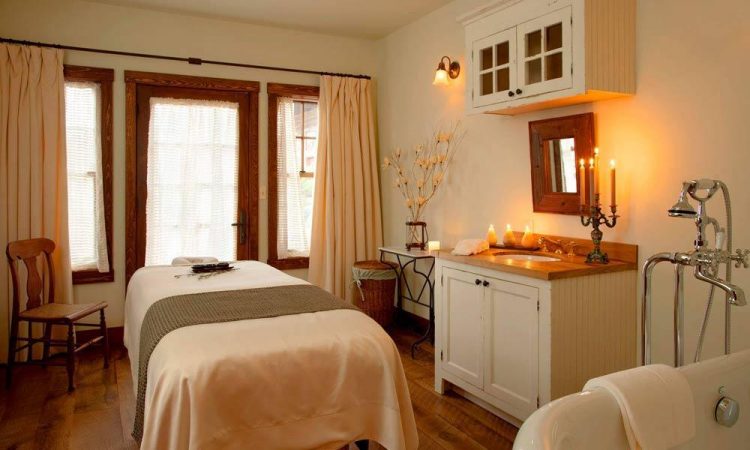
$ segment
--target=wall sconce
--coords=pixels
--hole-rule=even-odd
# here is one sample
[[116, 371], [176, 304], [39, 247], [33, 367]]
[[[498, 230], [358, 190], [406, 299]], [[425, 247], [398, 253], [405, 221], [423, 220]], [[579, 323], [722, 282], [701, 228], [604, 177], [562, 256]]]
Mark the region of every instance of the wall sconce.
[[[447, 56], [443, 56], [440, 61], [436, 71], [434, 80], [433, 85], [447, 86], [449, 83], [449, 79], [456, 79], [460, 72], [460, 65], [457, 61], [453, 61]], [[448, 68], [446, 71], [446, 66], [444, 62], [447, 59], [448, 64]]]

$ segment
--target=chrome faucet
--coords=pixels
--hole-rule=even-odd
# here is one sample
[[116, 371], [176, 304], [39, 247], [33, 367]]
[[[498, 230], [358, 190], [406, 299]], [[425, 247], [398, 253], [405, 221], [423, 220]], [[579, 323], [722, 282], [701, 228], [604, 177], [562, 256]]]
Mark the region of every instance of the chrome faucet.
[[[699, 361], [716, 287], [726, 293], [725, 324], [725, 354], [730, 354], [731, 318], [731, 306], [746, 306], [747, 303], [743, 289], [731, 283], [731, 266], [747, 268], [750, 250], [732, 250], [732, 229], [731, 206], [728, 189], [725, 183], [719, 180], [699, 179], [684, 182], [678, 201], [668, 212], [669, 217], [693, 218], [696, 226], [696, 237], [694, 241], [694, 249], [688, 252], [662, 253], [651, 256], [645, 263], [643, 272], [644, 284], [642, 318], [642, 359], [645, 364], [649, 364], [651, 359], [650, 322], [652, 275], [654, 267], [661, 262], [668, 262], [675, 265], [674, 326], [675, 366], [681, 366], [684, 362], [684, 278], [683, 273], [686, 266], [694, 267], [694, 278], [711, 284], [704, 317], [700, 332], [694, 360]], [[724, 198], [727, 218], [726, 229], [720, 226], [719, 221], [707, 215], [706, 203], [720, 190]], [[706, 236], [706, 230], [709, 225], [714, 229], [714, 248], [709, 248]], [[699, 203], [697, 212], [690, 203], [688, 196]], [[719, 273], [722, 265], [725, 265], [725, 279], [720, 278]]]

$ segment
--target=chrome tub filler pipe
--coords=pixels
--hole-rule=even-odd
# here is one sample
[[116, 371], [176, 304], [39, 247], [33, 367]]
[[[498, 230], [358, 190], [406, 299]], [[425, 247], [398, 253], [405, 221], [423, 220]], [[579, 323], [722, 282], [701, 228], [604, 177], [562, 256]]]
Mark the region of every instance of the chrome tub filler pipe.
[[[675, 280], [673, 303], [674, 341], [674, 363], [677, 368], [685, 364], [684, 345], [684, 273], [686, 267], [691, 267], [694, 277], [709, 284], [709, 291], [704, 315], [693, 360], [699, 362], [716, 289], [725, 292], [725, 307], [724, 354], [731, 353], [731, 306], [743, 306], [747, 305], [744, 290], [732, 283], [732, 266], [748, 268], [748, 250], [734, 250], [732, 239], [732, 222], [730, 196], [726, 184], [719, 180], [699, 179], [684, 182], [677, 203], [667, 211], [670, 217], [687, 218], [694, 220], [696, 227], [696, 235], [693, 249], [687, 252], [658, 253], [648, 258], [643, 267], [642, 328], [642, 364], [651, 364], [651, 334], [652, 274], [654, 269], [659, 263], [668, 262], [674, 266]], [[719, 191], [723, 194], [726, 213], [726, 227], [722, 227], [718, 220], [708, 215], [705, 204]], [[713, 247], [708, 246], [707, 227], [713, 230]], [[691, 203], [690, 198], [698, 203], [697, 211]], [[722, 267], [724, 275], [721, 279]]]

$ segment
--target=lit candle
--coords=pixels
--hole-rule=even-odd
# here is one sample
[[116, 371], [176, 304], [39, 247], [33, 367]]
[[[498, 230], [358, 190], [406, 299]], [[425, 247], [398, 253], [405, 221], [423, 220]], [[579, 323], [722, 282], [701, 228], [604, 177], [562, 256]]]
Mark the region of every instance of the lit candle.
[[428, 241], [427, 246], [428, 244], [428, 250], [431, 251], [439, 251], [440, 249], [440, 241]]
[[579, 181], [580, 185], [579, 190], [580, 204], [582, 208], [586, 205], [585, 182], [585, 161], [582, 157], [580, 160], [579, 177]]
[[486, 239], [488, 242], [491, 247], [497, 243], [497, 236], [493, 225], [491, 223], [490, 225], [487, 232]]
[[595, 194], [600, 194], [599, 173], [600, 168], [599, 155], [599, 149], [595, 147], [594, 152], [594, 190]]
[[526, 224], [524, 233], [522, 237], [521, 243], [522, 247], [529, 248], [534, 247], [535, 243], [534, 237], [533, 234], [530, 229], [529, 225], [527, 225]]
[[515, 236], [513, 232], [510, 224], [506, 224], [506, 230], [503, 236], [503, 242], [504, 246], [508, 247], [512, 247], [515, 246]]
[[590, 204], [592, 207], [595, 206], [595, 183], [594, 162], [594, 158], [589, 158], [589, 184], [590, 200]]
[[611, 189], [611, 205], [614, 206], [616, 205], [616, 164], [615, 160], [610, 160], [610, 167]]

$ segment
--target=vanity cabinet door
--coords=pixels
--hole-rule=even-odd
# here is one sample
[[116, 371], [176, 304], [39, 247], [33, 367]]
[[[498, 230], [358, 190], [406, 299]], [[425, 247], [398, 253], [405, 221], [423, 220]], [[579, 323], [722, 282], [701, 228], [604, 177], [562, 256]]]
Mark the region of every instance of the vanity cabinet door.
[[572, 44], [571, 25], [572, 11], [571, 7], [567, 7], [521, 24], [517, 28], [517, 37], [518, 47], [517, 51], [518, 83], [516, 94], [520, 98], [566, 89], [572, 87]]
[[496, 279], [488, 279], [488, 285], [485, 292], [484, 330], [485, 338], [485, 380], [484, 391], [499, 400], [503, 409], [518, 418], [524, 419], [537, 409], [538, 389], [538, 303], [539, 295], [538, 288]]
[[515, 98], [517, 68], [516, 67], [516, 31], [514, 27], [474, 42], [472, 50], [473, 56], [473, 106], [477, 107], [511, 100]]
[[441, 328], [443, 347], [442, 369], [481, 389], [483, 385], [484, 372], [483, 367], [483, 336], [482, 325], [484, 287], [479, 276], [467, 272], [446, 268], [443, 273], [444, 280], [441, 310], [442, 324]]

